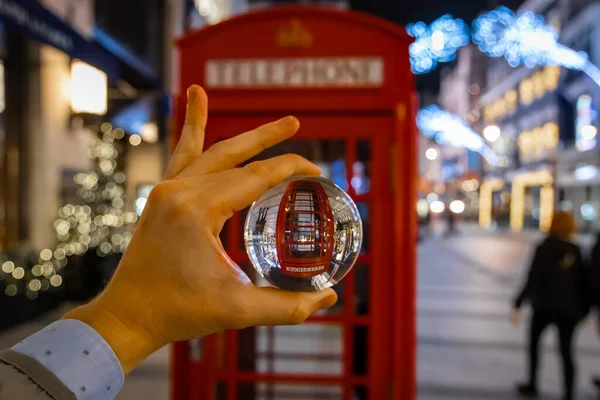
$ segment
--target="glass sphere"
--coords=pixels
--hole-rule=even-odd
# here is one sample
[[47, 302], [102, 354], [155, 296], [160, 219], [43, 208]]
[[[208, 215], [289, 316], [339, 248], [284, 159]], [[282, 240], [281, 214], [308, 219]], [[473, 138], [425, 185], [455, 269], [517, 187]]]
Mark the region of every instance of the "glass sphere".
[[356, 206], [349, 195], [329, 180], [315, 177], [296, 176], [286, 180], [268, 191], [250, 207], [245, 224], [244, 235], [246, 250], [254, 267], [267, 282], [284, 290], [311, 292], [329, 288], [341, 281], [354, 265], [360, 252], [362, 241], [362, 223]]

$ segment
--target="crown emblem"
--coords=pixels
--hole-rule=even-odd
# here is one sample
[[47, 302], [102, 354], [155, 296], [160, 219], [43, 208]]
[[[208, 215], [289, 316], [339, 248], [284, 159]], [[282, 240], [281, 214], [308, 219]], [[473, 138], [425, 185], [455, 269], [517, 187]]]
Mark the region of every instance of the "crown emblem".
[[276, 37], [276, 42], [279, 47], [307, 48], [312, 46], [313, 40], [312, 34], [298, 19], [294, 18], [287, 22], [289, 23], [278, 30]]

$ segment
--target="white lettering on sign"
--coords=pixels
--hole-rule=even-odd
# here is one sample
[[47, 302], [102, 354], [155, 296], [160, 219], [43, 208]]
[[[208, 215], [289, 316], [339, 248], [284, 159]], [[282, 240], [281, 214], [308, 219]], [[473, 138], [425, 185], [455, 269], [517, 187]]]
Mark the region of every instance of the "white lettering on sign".
[[258, 59], [236, 60], [208, 60], [206, 66], [205, 84], [209, 88], [235, 89], [242, 88], [258, 89], [271, 88], [348, 88], [381, 87], [383, 83], [384, 67], [382, 58], [317, 58], [313, 59], [274, 59], [270, 60]]
[[30, 13], [26, 7], [13, 0], [0, 0], [0, 16], [5, 16], [11, 19], [21, 26], [31, 31], [37, 35], [46, 38], [47, 42], [60, 49], [67, 52], [72, 51], [74, 47], [73, 39], [68, 35], [50, 25], [45, 21]]
[[94, 0], [41, 0], [42, 4], [66, 22], [72, 27], [81, 35], [88, 39], [93, 38], [94, 18]]
[[304, 268], [294, 267], [289, 267], [285, 269], [289, 272], [293, 272], [304, 273], [311, 272], [320, 271], [324, 269], [324, 266], [319, 266], [321, 267], [308, 267]]

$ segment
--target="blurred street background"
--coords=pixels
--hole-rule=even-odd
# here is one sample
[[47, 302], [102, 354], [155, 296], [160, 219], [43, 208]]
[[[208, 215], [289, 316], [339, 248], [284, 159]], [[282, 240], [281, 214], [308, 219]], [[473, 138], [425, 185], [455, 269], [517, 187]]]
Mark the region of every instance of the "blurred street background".
[[[530, 260], [533, 245], [541, 235], [532, 231], [515, 234], [486, 232], [473, 225], [459, 226], [460, 234], [449, 239], [439, 235], [444, 231], [444, 226], [439, 224], [433, 237], [426, 239], [419, 248], [418, 311], [418, 379], [419, 399], [426, 400], [459, 399], [518, 399], [513, 390], [514, 383], [523, 379], [525, 372], [526, 327], [514, 328], [508, 322], [510, 307], [515, 288], [522, 277]], [[168, 375], [169, 351], [165, 348], [152, 356], [126, 379], [124, 388], [118, 399], [143, 398], [147, 400], [167, 399], [169, 382]], [[577, 358], [580, 370], [579, 386], [582, 399], [595, 399], [597, 394], [590, 383], [590, 377], [597, 374], [600, 367], [600, 349], [593, 322], [589, 321], [579, 334], [577, 340]], [[547, 335], [543, 348], [544, 365], [541, 377], [546, 399], [560, 399], [561, 388], [560, 367], [555, 344], [555, 331]], [[0, 347], [12, 345], [60, 316], [69, 305], [27, 324], [5, 331], [0, 337]], [[335, 331], [317, 331], [308, 329], [302, 340], [295, 339], [291, 350], [310, 346], [319, 346], [329, 351], [335, 349], [339, 334]], [[302, 364], [310, 369], [328, 373], [339, 369], [341, 353], [338, 349], [337, 355], [324, 362], [316, 360]], [[277, 398], [335, 398], [337, 397], [283, 396]], [[580, 240], [586, 246], [591, 242], [590, 237], [581, 236]]]
[[[555, 210], [572, 213], [577, 229], [576, 241], [587, 259], [600, 231], [600, 146], [598, 142], [600, 95], [600, 1], [583, 0], [472, 0], [463, 2], [368, 0], [290, 1], [223, 0], [0, 0], [0, 348], [8, 347], [96, 295], [109, 280], [129, 242], [152, 188], [159, 182], [176, 139], [175, 125], [181, 71], [175, 39], [248, 13], [291, 4], [365, 13], [391, 22], [414, 40], [407, 54], [418, 100], [418, 168], [416, 210], [419, 227], [417, 274], [418, 399], [515, 399], [514, 384], [525, 379], [527, 323], [515, 328], [508, 322], [513, 300], [525, 277], [536, 245], [546, 236]], [[256, 370], [325, 375], [342, 374], [345, 332], [334, 323], [278, 329], [273, 344], [271, 331], [259, 327], [251, 347], [267, 353], [270, 345], [304, 357], [272, 360], [257, 357]], [[286, 151], [308, 154], [322, 167], [325, 175], [357, 199], [367, 238], [372, 237], [374, 190], [374, 141], [352, 138], [355, 149], [346, 148], [344, 139], [287, 144]], [[165, 347], [130, 375], [118, 399], [169, 399], [170, 350]], [[579, 329], [575, 340], [580, 399], [594, 399], [599, 395], [591, 380], [600, 375], [600, 345], [598, 323], [593, 315]], [[277, 385], [270, 387], [257, 386], [257, 399], [342, 399], [340, 387]], [[554, 330], [544, 337], [541, 389], [547, 399], [560, 399], [562, 383]], [[309, 28], [292, 19], [268, 44], [287, 55], [310, 48], [314, 39]], [[224, 88], [250, 91], [250, 80], [229, 72], [251, 66], [237, 61], [218, 65], [229, 71], [213, 75], [214, 93]], [[372, 299], [367, 279], [358, 279], [351, 303], [363, 307]], [[332, 87], [368, 91], [350, 76], [346, 82], [324, 82]], [[368, 348], [355, 345], [354, 363], [367, 365]], [[298, 89], [297, 82], [279, 82], [276, 89]], [[370, 248], [360, 254], [370, 264]], [[306, 355], [308, 349], [319, 349], [319, 355]], [[358, 321], [370, 312], [356, 311]], [[359, 387], [354, 398], [366, 398]], [[387, 84], [380, 75], [375, 84]]]

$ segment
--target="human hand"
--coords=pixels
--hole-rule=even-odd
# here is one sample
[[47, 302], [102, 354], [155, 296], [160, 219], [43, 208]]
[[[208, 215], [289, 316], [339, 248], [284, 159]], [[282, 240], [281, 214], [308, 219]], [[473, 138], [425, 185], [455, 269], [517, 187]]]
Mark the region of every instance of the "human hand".
[[338, 295], [331, 289], [313, 293], [298, 293], [254, 286], [243, 272], [226, 254], [218, 236], [224, 224], [234, 213], [247, 207], [268, 189], [294, 174], [320, 175], [319, 167], [296, 155], [285, 155], [253, 163], [241, 168], [237, 166], [264, 150], [294, 135], [300, 126], [295, 117], [288, 117], [219, 143], [202, 153], [207, 117], [207, 96], [199, 86], [188, 89], [188, 109], [181, 139], [169, 164], [164, 181], [153, 190], [128, 248], [113, 278], [104, 292], [89, 304], [68, 313], [64, 318], [77, 319], [91, 326], [110, 344], [127, 374], [150, 354], [168, 343], [199, 337], [227, 329], [238, 329], [258, 325], [288, 325], [301, 323], [317, 311], [334, 305]]
[[517, 327], [521, 325], [523, 318], [523, 314], [521, 310], [517, 308], [513, 308], [511, 311], [510, 316], [510, 321], [513, 326]]

